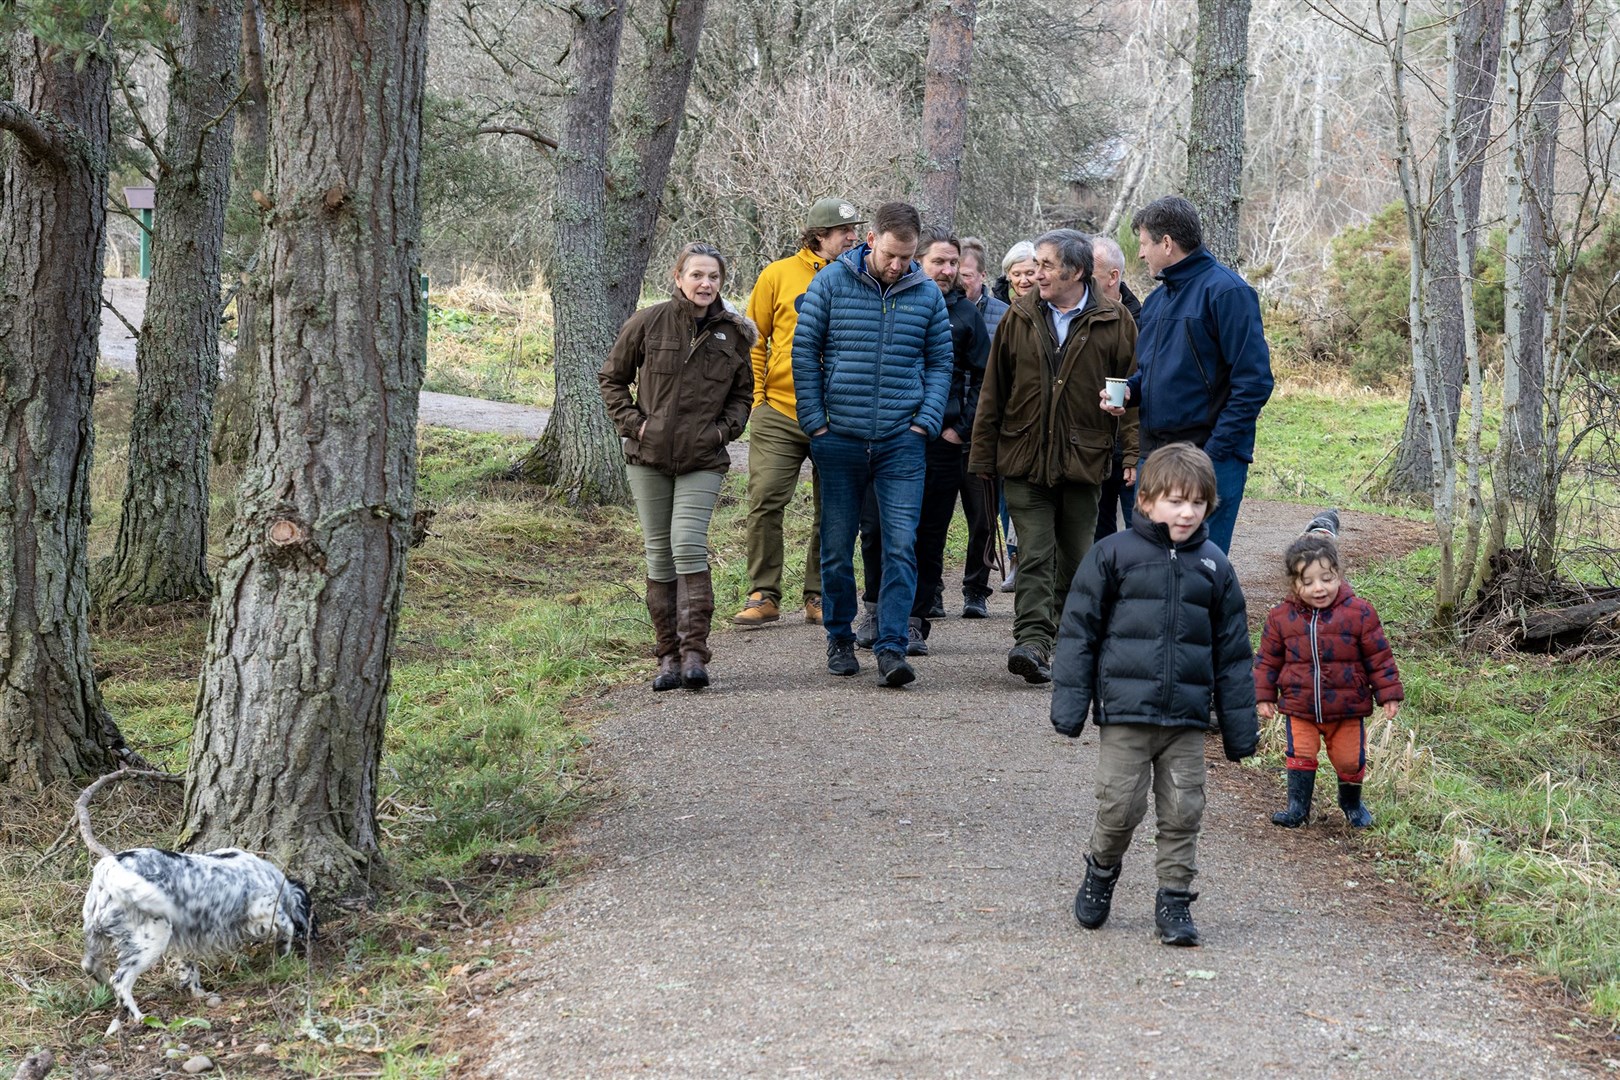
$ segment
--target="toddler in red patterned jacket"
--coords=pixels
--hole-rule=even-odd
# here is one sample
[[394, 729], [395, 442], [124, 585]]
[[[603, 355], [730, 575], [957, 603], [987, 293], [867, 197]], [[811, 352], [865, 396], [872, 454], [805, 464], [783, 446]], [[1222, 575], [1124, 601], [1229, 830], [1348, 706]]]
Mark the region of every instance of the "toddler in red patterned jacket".
[[1392, 653], [1377, 613], [1369, 602], [1355, 595], [1342, 573], [1335, 540], [1325, 529], [1312, 529], [1293, 543], [1284, 557], [1293, 595], [1269, 611], [1254, 671], [1257, 711], [1263, 719], [1280, 714], [1286, 720], [1288, 807], [1271, 818], [1276, 825], [1296, 829], [1309, 818], [1320, 743], [1324, 743], [1338, 778], [1338, 801], [1351, 827], [1364, 828], [1373, 823], [1361, 796], [1366, 769], [1365, 719], [1372, 714], [1376, 701], [1391, 720], [1405, 696]]

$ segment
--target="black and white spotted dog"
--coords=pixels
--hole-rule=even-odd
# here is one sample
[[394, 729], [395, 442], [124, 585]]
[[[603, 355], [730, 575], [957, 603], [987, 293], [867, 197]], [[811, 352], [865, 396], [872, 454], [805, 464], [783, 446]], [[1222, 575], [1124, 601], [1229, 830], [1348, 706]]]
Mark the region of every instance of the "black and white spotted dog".
[[[236, 848], [200, 854], [179, 853], [151, 848], [137, 848], [103, 856], [95, 867], [83, 910], [85, 943], [84, 970], [111, 987], [132, 1023], [139, 1025], [144, 1018], [132, 994], [136, 980], [166, 956], [180, 963], [179, 984], [197, 998], [203, 997], [196, 962], [230, 953], [248, 944], [275, 941], [288, 953], [295, 942], [313, 937], [315, 921], [307, 888], [264, 859]], [[109, 1036], [120, 1028], [120, 1019], [114, 1019]]]

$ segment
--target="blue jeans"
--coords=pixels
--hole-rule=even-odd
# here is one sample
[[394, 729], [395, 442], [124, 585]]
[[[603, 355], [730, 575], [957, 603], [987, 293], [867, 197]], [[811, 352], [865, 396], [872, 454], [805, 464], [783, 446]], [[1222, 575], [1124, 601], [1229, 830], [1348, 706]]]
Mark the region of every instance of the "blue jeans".
[[873, 651], [905, 651], [917, 572], [915, 545], [924, 486], [926, 437], [908, 430], [889, 438], [871, 442], [829, 431], [810, 440], [811, 455], [821, 479], [821, 555], [823, 618], [829, 641], [853, 640], [852, 624], [858, 610], [853, 554], [867, 488], [874, 488], [880, 509], [882, 553], [882, 578], [877, 607], [878, 634]]
[[1212, 459], [1217, 486], [1218, 506], [1208, 519], [1209, 539], [1226, 553], [1230, 552], [1235, 525], [1246, 484], [1249, 463], [1236, 458]]

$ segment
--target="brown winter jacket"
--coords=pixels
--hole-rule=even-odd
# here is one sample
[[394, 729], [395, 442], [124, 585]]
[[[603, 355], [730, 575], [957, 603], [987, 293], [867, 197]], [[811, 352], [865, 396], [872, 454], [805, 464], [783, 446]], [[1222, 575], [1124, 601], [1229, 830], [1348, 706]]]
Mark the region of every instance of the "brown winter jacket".
[[1116, 430], [1121, 437], [1125, 467], [1135, 467], [1138, 454], [1137, 411], [1131, 410], [1117, 420], [1098, 405], [1105, 377], [1129, 377], [1136, 369], [1134, 350], [1137, 327], [1121, 305], [1092, 289], [1060, 352], [1045, 305], [1035, 288], [1013, 302], [998, 326], [987, 365], [972, 436], [968, 471], [982, 475], [995, 474], [1048, 486], [1064, 483], [1099, 484], [1110, 474]]
[[730, 467], [727, 444], [741, 435], [749, 414], [754, 390], [750, 351], [757, 334], [749, 320], [719, 303], [701, 331], [697, 329], [698, 309], [678, 293], [674, 298], [637, 312], [627, 321], [597, 376], [608, 412], [625, 443], [625, 460], [675, 476], [702, 470], [724, 472]]

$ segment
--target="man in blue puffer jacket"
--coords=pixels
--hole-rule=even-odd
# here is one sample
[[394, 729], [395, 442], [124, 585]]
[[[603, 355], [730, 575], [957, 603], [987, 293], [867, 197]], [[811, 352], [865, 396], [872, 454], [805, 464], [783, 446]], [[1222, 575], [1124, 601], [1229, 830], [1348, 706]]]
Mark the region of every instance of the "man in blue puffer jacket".
[[[1202, 244], [1201, 224], [1194, 204], [1178, 196], [1164, 196], [1134, 214], [1131, 227], [1138, 232], [1140, 256], [1161, 285], [1142, 302], [1137, 343], [1138, 372], [1128, 382], [1128, 404], [1140, 408], [1140, 454], [1144, 462], [1154, 448], [1178, 441], [1189, 441], [1205, 450], [1215, 466], [1219, 499], [1207, 521], [1210, 540], [1227, 553], [1253, 455], [1257, 417], [1271, 395], [1273, 380], [1257, 295], [1242, 275], [1218, 262]], [[1117, 416], [1124, 411], [1105, 407]]]
[[865, 241], [817, 274], [802, 299], [791, 351], [798, 423], [811, 439], [811, 454], [821, 478], [821, 564], [829, 672], [848, 676], [859, 672], [851, 623], [858, 612], [852, 554], [867, 488], [875, 488], [881, 515], [883, 558], [875, 654], [881, 684], [901, 687], [916, 677], [905, 656], [917, 572], [915, 546], [924, 483], [926, 443], [940, 434], [954, 360], [950, 324], [941, 292], [913, 259], [922, 225], [916, 209], [906, 203], [890, 202], [875, 211]]

